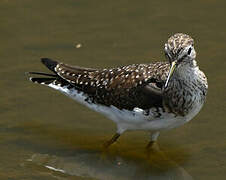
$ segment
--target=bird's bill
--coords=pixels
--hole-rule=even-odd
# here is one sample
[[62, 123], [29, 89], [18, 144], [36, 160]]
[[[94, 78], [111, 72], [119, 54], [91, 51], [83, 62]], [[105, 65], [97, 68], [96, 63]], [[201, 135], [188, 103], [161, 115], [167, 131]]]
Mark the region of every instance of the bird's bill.
[[176, 61], [173, 61], [171, 64], [170, 71], [169, 71], [167, 79], [165, 85], [165, 89], [168, 85], [168, 83], [174, 72], [176, 67]]

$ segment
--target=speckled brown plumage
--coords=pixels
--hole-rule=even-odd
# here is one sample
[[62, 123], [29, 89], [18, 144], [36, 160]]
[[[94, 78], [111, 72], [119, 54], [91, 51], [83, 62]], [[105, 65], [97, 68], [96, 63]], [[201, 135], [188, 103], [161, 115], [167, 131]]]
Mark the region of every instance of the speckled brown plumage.
[[162, 98], [161, 89], [165, 82], [169, 68], [169, 63], [165, 62], [159, 62], [148, 64], [135, 64], [126, 66], [122, 66], [117, 68], [105, 69], [95, 69], [72, 66], [54, 61], [43, 57], [42, 61], [48, 68], [57, 74], [57, 77], [54, 83], [60, 85], [60, 86], [68, 84], [70, 88], [74, 88], [87, 94], [88, 95], [87, 102], [101, 104], [106, 106], [110, 106], [112, 105], [120, 109], [132, 110], [136, 107], [149, 110], [152, 107], [163, 107], [162, 102]]

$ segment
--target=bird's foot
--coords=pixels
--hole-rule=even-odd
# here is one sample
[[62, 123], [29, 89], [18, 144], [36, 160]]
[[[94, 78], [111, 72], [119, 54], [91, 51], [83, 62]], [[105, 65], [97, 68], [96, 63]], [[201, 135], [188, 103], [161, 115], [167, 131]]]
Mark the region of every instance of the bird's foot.
[[152, 156], [157, 154], [161, 151], [159, 147], [157, 142], [155, 141], [151, 141], [147, 144], [146, 149], [146, 150], [148, 158], [152, 157]]
[[119, 135], [121, 134], [117, 133], [115, 134], [114, 134], [112, 138], [104, 143], [103, 145], [104, 149], [106, 149], [115, 142], [117, 141], [117, 139], [121, 136]]
[[160, 150], [157, 142], [155, 141], [151, 141], [147, 144], [146, 148], [147, 150], [151, 150], [158, 151]]

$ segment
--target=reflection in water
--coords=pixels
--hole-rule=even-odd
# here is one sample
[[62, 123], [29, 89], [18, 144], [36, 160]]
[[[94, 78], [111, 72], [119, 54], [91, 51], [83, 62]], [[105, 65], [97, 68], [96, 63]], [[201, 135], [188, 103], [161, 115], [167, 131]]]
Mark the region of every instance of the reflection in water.
[[31, 158], [28, 161], [47, 168], [51, 170], [74, 176], [95, 178], [100, 179], [138, 179], [172, 179], [189, 180], [193, 179], [184, 169], [171, 160], [165, 155], [163, 151], [154, 151], [146, 153], [146, 158], [142, 162], [137, 160], [129, 160], [125, 157], [121, 157], [118, 155], [113, 155], [109, 152], [80, 151], [76, 152], [74, 156], [65, 157], [46, 154], [33, 154]]

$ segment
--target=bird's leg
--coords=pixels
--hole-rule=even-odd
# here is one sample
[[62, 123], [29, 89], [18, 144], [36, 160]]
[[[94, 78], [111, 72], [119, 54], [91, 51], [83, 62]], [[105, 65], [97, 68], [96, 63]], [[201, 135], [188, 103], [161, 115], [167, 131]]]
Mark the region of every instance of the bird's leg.
[[157, 149], [158, 150], [159, 149], [157, 143], [156, 142], [158, 137], [160, 133], [161, 132], [157, 131], [153, 133], [151, 133], [151, 139], [149, 143], [147, 144], [146, 148], [149, 149]]
[[117, 140], [120, 136], [122, 134], [118, 133], [115, 133], [112, 138], [104, 143], [104, 147], [107, 148], [116, 141], [117, 141]]

